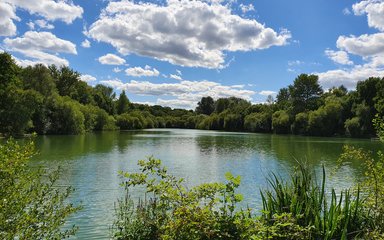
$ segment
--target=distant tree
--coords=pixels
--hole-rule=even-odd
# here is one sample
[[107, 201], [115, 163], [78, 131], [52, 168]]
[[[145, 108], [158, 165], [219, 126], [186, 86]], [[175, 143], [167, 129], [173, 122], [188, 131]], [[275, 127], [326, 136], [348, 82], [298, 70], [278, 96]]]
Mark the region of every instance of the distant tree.
[[208, 96], [209, 97], [202, 97], [202, 99], [198, 102], [197, 106], [198, 105], [195, 110], [196, 113], [200, 114], [204, 114], [209, 115], [214, 111], [215, 107], [215, 103], [212, 97]]
[[129, 108], [129, 104], [130, 104], [129, 100], [126, 95], [125, 91], [123, 90], [120, 95], [118, 100], [117, 101], [116, 106], [117, 114], [121, 114], [127, 112]]
[[293, 108], [294, 114], [305, 111], [315, 110], [320, 106], [318, 101], [323, 92], [321, 87], [318, 82], [318, 76], [314, 75], [300, 74], [294, 81], [293, 85], [289, 85], [289, 93], [291, 97]]

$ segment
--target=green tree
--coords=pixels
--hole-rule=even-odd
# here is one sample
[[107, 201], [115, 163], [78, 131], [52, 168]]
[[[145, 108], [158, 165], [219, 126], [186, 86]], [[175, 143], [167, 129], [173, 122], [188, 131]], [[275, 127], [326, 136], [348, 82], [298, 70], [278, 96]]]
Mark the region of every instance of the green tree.
[[272, 128], [275, 133], [283, 133], [283, 134], [291, 132], [290, 131], [290, 118], [289, 114], [285, 111], [284, 110], [280, 110], [273, 113], [272, 118]]
[[114, 104], [114, 100], [116, 96], [114, 92], [112, 87], [108, 87], [100, 84], [97, 84], [94, 89], [94, 99], [98, 107], [105, 110], [108, 114], [113, 115], [115, 112]]
[[70, 96], [75, 92], [75, 88], [76, 84], [80, 81], [80, 73], [66, 66], [62, 66], [58, 68], [56, 66], [52, 65], [49, 68], [51, 72], [51, 74], [56, 84], [57, 89], [60, 95], [63, 96]]
[[33, 67], [29, 66], [27, 67], [22, 70], [22, 74], [21, 74], [23, 82], [24, 88], [25, 89], [31, 89], [35, 90], [41, 94], [45, 97], [51, 96], [55, 91], [56, 93], [56, 86], [51, 74], [51, 72], [48, 68], [41, 64], [37, 64]]
[[293, 107], [294, 115], [300, 112], [313, 110], [317, 109], [319, 105], [318, 101], [323, 92], [323, 91], [318, 82], [318, 76], [314, 75], [300, 74], [294, 81], [293, 85], [289, 85], [289, 93], [291, 97]]
[[61, 190], [56, 187], [59, 176], [59, 171], [49, 172], [42, 169], [31, 168], [28, 164], [29, 159], [35, 154], [33, 141], [31, 141], [21, 146], [11, 139], [4, 144], [0, 146], [0, 239], [18, 239], [22, 240], [35, 239], [63, 239], [76, 233], [76, 227], [74, 226], [65, 230], [62, 228], [68, 216], [80, 209], [67, 202], [67, 198], [73, 190], [72, 188], [65, 188]]
[[256, 132], [270, 132], [271, 130], [271, 114], [268, 112], [255, 112], [257, 113], [252, 113], [246, 116], [244, 120], [244, 127], [247, 131]]
[[129, 104], [130, 104], [129, 100], [126, 95], [125, 91], [123, 90], [120, 95], [118, 101], [117, 99], [116, 108], [117, 114], [121, 114], [127, 112], [129, 109]]
[[202, 97], [202, 98], [198, 103], [196, 108], [195, 111], [198, 114], [204, 114], [209, 115], [214, 111], [215, 107], [215, 103], [212, 97], [208, 96], [209, 97]]

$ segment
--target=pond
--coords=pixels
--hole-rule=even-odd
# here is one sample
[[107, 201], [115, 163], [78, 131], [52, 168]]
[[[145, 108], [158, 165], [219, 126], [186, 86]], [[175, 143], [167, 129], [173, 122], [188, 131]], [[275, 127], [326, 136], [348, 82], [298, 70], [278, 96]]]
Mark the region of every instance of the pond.
[[[336, 160], [341, 152], [343, 145], [347, 144], [363, 148], [375, 152], [379, 150], [384, 150], [384, 144], [366, 139], [323, 138], [282, 135], [240, 133], [178, 129], [148, 129], [139, 131], [130, 131], [98, 132], [75, 136], [39, 136], [36, 140], [36, 146], [40, 154], [33, 159], [33, 163], [49, 169], [54, 169], [60, 165], [63, 170], [61, 184], [73, 186], [76, 190], [71, 197], [71, 201], [77, 203], [81, 202], [84, 208], [69, 219], [69, 224], [76, 224], [80, 228], [76, 236], [77, 239], [108, 239], [110, 227], [114, 217], [114, 204], [118, 198], [122, 196], [123, 190], [119, 185], [121, 180], [117, 174], [119, 170], [130, 171], [137, 171], [137, 160], [152, 156], [159, 158], [172, 174], [185, 179], [188, 186], [192, 186], [203, 182], [224, 181], [226, 172], [230, 172], [235, 175], [241, 175], [242, 183], [238, 191], [244, 195], [244, 206], [259, 209], [261, 204], [259, 190], [266, 187], [266, 179], [272, 171], [284, 178], [297, 166], [297, 161], [306, 161], [319, 175], [322, 165], [326, 168], [329, 177], [327, 185], [338, 189], [342, 189], [350, 186], [362, 176], [361, 162], [350, 162], [335, 174], [330, 174], [337, 165]], [[138, 197], [134, 192], [133, 197]]]

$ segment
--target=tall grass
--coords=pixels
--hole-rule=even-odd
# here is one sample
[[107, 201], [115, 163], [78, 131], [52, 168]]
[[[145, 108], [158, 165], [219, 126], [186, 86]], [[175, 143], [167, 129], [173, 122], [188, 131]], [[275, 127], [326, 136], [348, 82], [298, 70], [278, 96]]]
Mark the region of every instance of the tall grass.
[[331, 189], [330, 194], [326, 192], [325, 184], [326, 180], [326, 175], [324, 167], [322, 169], [322, 179], [319, 184], [314, 180], [312, 172], [303, 164], [299, 164], [298, 169], [291, 175], [290, 182], [285, 182], [274, 174], [268, 179], [270, 190], [260, 190], [263, 206], [262, 217], [267, 224], [273, 225], [277, 216], [288, 213], [292, 215], [300, 226], [312, 226], [312, 239], [348, 239], [358, 235], [361, 231], [363, 219], [359, 212], [362, 208], [362, 204], [359, 187], [355, 193], [351, 193], [351, 190], [344, 190], [337, 196], [335, 189]]

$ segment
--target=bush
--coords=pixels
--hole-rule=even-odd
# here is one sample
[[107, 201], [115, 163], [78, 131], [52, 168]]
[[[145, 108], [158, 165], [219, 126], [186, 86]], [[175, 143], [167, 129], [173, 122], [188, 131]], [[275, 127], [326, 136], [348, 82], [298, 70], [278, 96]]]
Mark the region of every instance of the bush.
[[271, 116], [269, 113], [265, 112], [255, 112], [257, 113], [252, 113], [246, 116], [244, 120], [244, 127], [247, 131], [256, 132], [270, 132], [271, 130]]
[[139, 161], [140, 173], [119, 173], [127, 180], [124, 184], [126, 190], [135, 186], [142, 186], [146, 188], [148, 194], [153, 194], [152, 200], [139, 202], [136, 208], [133, 206], [133, 202], [127, 193], [125, 198], [118, 202], [116, 210], [116, 219], [112, 228], [112, 234], [114, 239], [227, 239], [241, 239], [242, 215], [235, 212], [236, 204], [242, 200], [242, 196], [234, 192], [240, 183], [240, 177], [235, 177], [228, 173], [226, 175], [228, 183], [208, 183], [197, 186], [188, 190], [183, 184], [183, 179], [178, 179], [167, 172], [166, 168], [161, 166], [161, 160], [150, 158], [146, 161]]
[[290, 129], [290, 118], [289, 114], [285, 111], [283, 110], [279, 110], [281, 111], [276, 111], [272, 116], [272, 128], [275, 133], [289, 133]]
[[66, 202], [69, 195], [73, 190], [72, 188], [66, 188], [62, 191], [55, 188], [59, 175], [59, 171], [54, 171], [49, 173], [41, 169], [37, 170], [28, 166], [28, 160], [35, 154], [32, 140], [23, 146], [18, 145], [14, 140], [10, 139], [4, 145], [0, 145], [0, 239], [62, 239], [75, 234], [77, 228], [74, 226], [66, 230], [62, 228], [66, 218], [80, 209]]

